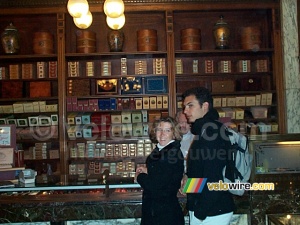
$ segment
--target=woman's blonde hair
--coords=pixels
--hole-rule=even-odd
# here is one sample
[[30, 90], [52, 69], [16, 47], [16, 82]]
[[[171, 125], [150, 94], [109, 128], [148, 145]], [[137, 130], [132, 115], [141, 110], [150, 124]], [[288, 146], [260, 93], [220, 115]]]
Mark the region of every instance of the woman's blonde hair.
[[173, 138], [176, 140], [180, 140], [182, 139], [182, 135], [180, 131], [179, 126], [176, 120], [173, 118], [169, 116], [168, 117], [164, 117], [159, 119], [154, 122], [150, 130], [149, 136], [152, 142], [156, 143], [158, 142], [156, 138], [156, 130], [160, 123], [162, 122], [166, 122], [171, 124], [171, 128], [173, 132]]

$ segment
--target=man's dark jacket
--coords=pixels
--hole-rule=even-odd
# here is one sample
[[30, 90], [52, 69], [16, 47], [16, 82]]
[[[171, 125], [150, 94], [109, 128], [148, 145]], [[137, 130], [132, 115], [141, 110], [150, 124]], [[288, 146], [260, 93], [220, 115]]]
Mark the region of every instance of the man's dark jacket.
[[[215, 109], [211, 109], [208, 113], [205, 114], [203, 118], [198, 119], [192, 124], [191, 131], [196, 136], [190, 148], [187, 160], [187, 174], [188, 178], [207, 178], [207, 182], [214, 183], [218, 183], [223, 180], [222, 171], [226, 163], [228, 150], [231, 145], [228, 136], [225, 131], [223, 124], [217, 121], [219, 116]], [[227, 191], [209, 191], [206, 184], [200, 194], [192, 193], [194, 194], [187, 194], [187, 209], [194, 212], [194, 214], [198, 219], [203, 220], [208, 216], [215, 216], [234, 211], [234, 204], [232, 194]]]

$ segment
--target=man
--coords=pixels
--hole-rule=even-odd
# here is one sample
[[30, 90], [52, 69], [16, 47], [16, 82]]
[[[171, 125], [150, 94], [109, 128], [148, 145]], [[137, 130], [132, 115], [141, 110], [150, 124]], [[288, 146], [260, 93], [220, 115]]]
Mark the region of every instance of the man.
[[181, 133], [183, 136], [181, 142], [181, 150], [185, 160], [184, 163], [184, 170], [186, 173], [186, 159], [188, 152], [189, 149], [194, 137], [190, 130], [190, 125], [187, 120], [186, 116], [183, 112], [182, 110], [181, 110], [177, 112], [176, 116], [176, 120], [178, 123]]
[[[196, 135], [190, 148], [187, 160], [187, 174], [188, 178], [207, 178], [207, 183], [217, 183], [223, 180], [222, 171], [226, 163], [228, 149], [230, 148], [230, 142], [228, 137], [225, 133], [224, 127], [218, 120], [219, 116], [217, 112], [213, 107], [213, 102], [210, 92], [206, 88], [200, 87], [187, 90], [183, 94], [184, 113], [191, 124], [191, 132]], [[227, 191], [220, 190], [218, 191], [209, 191], [207, 185], [205, 185], [201, 193], [187, 193], [187, 207], [189, 211], [190, 219], [190, 225], [228, 225], [233, 214], [234, 206], [232, 195]]]

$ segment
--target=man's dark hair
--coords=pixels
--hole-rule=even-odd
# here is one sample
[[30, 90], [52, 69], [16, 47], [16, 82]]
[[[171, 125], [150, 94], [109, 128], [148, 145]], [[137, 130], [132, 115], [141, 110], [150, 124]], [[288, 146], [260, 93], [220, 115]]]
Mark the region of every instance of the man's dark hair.
[[198, 101], [200, 105], [201, 107], [205, 101], [209, 103], [209, 109], [212, 109], [213, 107], [213, 100], [210, 92], [207, 88], [203, 87], [196, 87], [189, 89], [185, 91], [182, 95], [183, 100], [187, 97], [193, 95], [195, 96]]

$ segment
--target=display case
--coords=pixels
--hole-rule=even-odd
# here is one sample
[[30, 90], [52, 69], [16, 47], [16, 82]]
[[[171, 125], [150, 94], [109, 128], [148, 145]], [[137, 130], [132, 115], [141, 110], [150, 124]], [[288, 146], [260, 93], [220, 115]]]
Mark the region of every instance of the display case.
[[[37, 178], [48, 182], [46, 176], [63, 174], [87, 177], [101, 174], [108, 168], [115, 175], [132, 179], [137, 164], [144, 163], [146, 157], [152, 149], [148, 134], [154, 120], [166, 115], [174, 116], [181, 107], [181, 95], [187, 88], [195, 86], [204, 86], [212, 91], [215, 105], [221, 117], [229, 118], [238, 127], [242, 123], [254, 129], [249, 129], [252, 134], [285, 132], [285, 116], [283, 111], [278, 109], [284, 106], [281, 55], [281, 31], [279, 15], [280, 6], [279, 2], [265, 1], [257, 3], [241, 1], [237, 4], [229, 2], [227, 4], [215, 2], [176, 2], [147, 4], [126, 2], [126, 24], [121, 30], [112, 32], [106, 24], [104, 10], [94, 2], [90, 2], [93, 19], [92, 25], [87, 30], [81, 30], [76, 27], [65, 5], [57, 2], [52, 5], [35, 0], [22, 10], [19, 3], [14, 3], [17, 8], [3, 7], [0, 27], [3, 31], [11, 22], [18, 29], [20, 36], [20, 51], [16, 54], [7, 54], [2, 48], [0, 52], [1, 82], [1, 121], [17, 124], [17, 138], [18, 148], [24, 150], [26, 167], [34, 169], [38, 172]], [[214, 32], [221, 17], [227, 23], [230, 33], [225, 46], [217, 48]], [[245, 34], [255, 35], [255, 43]]]

